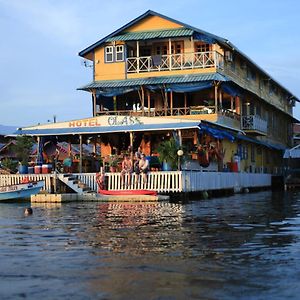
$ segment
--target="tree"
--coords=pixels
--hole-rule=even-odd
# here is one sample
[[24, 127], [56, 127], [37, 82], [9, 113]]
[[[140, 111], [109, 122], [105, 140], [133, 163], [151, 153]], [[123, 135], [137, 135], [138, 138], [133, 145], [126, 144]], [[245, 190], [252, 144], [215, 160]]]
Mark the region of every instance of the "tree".
[[17, 158], [22, 165], [28, 166], [28, 164], [29, 158], [31, 154], [34, 141], [32, 137], [24, 136], [19, 136], [16, 138], [16, 142], [15, 145], [12, 146]]

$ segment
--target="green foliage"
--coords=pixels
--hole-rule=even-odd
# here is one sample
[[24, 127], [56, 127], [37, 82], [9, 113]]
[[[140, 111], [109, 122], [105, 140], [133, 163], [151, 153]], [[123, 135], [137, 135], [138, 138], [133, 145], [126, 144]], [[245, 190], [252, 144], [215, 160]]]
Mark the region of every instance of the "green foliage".
[[119, 159], [116, 155], [111, 155], [108, 162], [110, 167], [117, 167], [120, 160]]
[[21, 163], [23, 165], [27, 166], [28, 164], [29, 158], [31, 154], [33, 143], [34, 145], [34, 141], [32, 137], [24, 136], [19, 136], [16, 138], [16, 142], [14, 146], [13, 144], [13, 150], [15, 153], [17, 158]]
[[15, 173], [17, 168], [18, 162], [11, 160], [13, 159], [5, 158], [1, 163], [4, 168], [9, 170]]
[[171, 140], [166, 140], [160, 143], [161, 144], [157, 147], [157, 151], [159, 155], [159, 159], [161, 163], [165, 161], [165, 162], [169, 164], [173, 170], [176, 169], [178, 160], [178, 157], [177, 152], [179, 148], [178, 148], [174, 139], [174, 138], [169, 139]]

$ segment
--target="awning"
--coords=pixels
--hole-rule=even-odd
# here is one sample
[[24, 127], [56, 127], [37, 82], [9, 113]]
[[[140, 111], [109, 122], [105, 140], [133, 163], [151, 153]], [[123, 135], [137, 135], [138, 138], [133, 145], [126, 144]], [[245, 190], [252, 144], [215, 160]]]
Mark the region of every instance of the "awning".
[[223, 139], [225, 138], [231, 141], [232, 141], [235, 139], [234, 135], [225, 130], [224, 130], [206, 125], [202, 123], [200, 125], [200, 132], [203, 132], [208, 134], [212, 136], [217, 139]]
[[182, 122], [159, 124], [137, 124], [125, 126], [124, 125], [120, 126], [119, 125], [113, 126], [108, 126], [86, 127], [64, 128], [38, 129], [20, 129], [14, 133], [20, 135], [38, 136], [65, 135], [93, 134], [103, 134], [108, 133], [127, 132], [160, 131], [164, 131], [184, 129], [199, 129], [199, 121], [195, 122]]
[[166, 86], [172, 84], [200, 83], [204, 81], [230, 81], [227, 77], [218, 73], [207, 73], [203, 74], [192, 75], [174, 76], [163, 76], [142, 78], [118, 80], [94, 81], [82, 87], [78, 88], [78, 90], [84, 90], [88, 91], [91, 89], [99, 89], [105, 91], [105, 89], [126, 88], [145, 86], [163, 85]]
[[270, 149], [280, 150], [282, 151], [286, 149], [287, 147], [283, 146], [285, 145], [276, 144], [268, 142], [258, 140], [245, 135], [241, 135], [239, 134], [235, 137], [238, 139], [246, 141], [257, 144], [261, 146], [264, 146]]

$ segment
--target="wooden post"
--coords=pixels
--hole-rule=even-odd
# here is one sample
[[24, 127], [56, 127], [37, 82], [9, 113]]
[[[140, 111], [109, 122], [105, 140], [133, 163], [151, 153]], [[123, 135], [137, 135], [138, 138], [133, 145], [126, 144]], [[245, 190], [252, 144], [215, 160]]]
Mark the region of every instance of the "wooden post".
[[36, 161], [36, 165], [38, 165], [39, 161], [38, 160], [42, 154], [40, 152], [40, 147], [41, 139], [39, 135], [37, 138], [37, 152]]
[[221, 111], [222, 109], [222, 91], [223, 90], [219, 89], [219, 105]]
[[93, 105], [93, 116], [95, 117], [97, 115], [97, 111], [96, 98], [96, 91], [94, 90], [92, 91]]
[[79, 168], [79, 173], [82, 173], [82, 156], [83, 152], [82, 143], [82, 136], [80, 133], [79, 137], [80, 147], [79, 146], [80, 153]]
[[141, 102], [142, 116], [144, 116], [145, 112], [144, 108], [145, 100], [145, 95], [143, 86], [141, 86]]
[[217, 113], [218, 107], [218, 87], [216, 83], [215, 83], [214, 87], [215, 101], [215, 113]]
[[240, 115], [242, 114], [241, 107], [241, 102], [239, 97], [237, 97], [239, 96], [235, 97], [235, 105], [236, 113]]
[[171, 91], [170, 94], [170, 103], [171, 117], [173, 114], [173, 91]]
[[167, 110], [168, 98], [168, 94], [166, 90], [165, 91], [165, 97], [164, 106], [165, 114], [167, 117]]
[[139, 73], [140, 63], [139, 58], [140, 60], [139, 55], [140, 55], [139, 52], [139, 41], [136, 41], [136, 46], [137, 60], [137, 73]]
[[235, 110], [234, 109], [234, 104], [233, 106], [234, 99], [235, 98], [231, 96], [230, 98], [231, 104], [231, 111]]
[[179, 128], [178, 133], [179, 145], [181, 148], [182, 144], [182, 132]]
[[113, 96], [113, 104], [114, 110], [116, 113], [117, 109], [117, 96]]
[[147, 91], [147, 98], [148, 112], [148, 116], [150, 116], [150, 112], [151, 100], [150, 102], [151, 98], [150, 100], [150, 93], [148, 89]]
[[186, 116], [187, 106], [187, 95], [188, 94], [184, 93], [184, 112]]
[[171, 72], [172, 68], [172, 45], [170, 37], [169, 39], [169, 69]]

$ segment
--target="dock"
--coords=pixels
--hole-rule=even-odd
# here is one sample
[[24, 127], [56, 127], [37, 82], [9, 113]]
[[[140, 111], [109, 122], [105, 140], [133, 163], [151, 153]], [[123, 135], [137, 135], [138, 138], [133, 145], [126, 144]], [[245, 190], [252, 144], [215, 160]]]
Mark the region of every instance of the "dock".
[[168, 201], [170, 196], [164, 195], [155, 195], [157, 196], [149, 195], [117, 195], [119, 196], [111, 195], [100, 195], [96, 193], [90, 193], [82, 195], [74, 193], [69, 194], [39, 194], [31, 196], [31, 203], [55, 203], [78, 202], [151, 202]]

